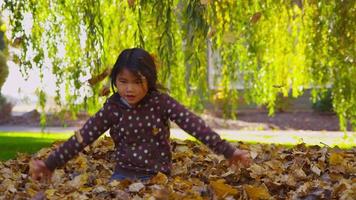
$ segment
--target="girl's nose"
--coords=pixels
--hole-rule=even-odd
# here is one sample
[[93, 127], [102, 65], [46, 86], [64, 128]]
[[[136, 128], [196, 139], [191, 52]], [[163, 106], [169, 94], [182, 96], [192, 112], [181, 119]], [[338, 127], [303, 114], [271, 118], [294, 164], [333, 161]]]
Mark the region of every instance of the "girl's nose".
[[127, 83], [126, 91], [132, 91], [133, 89], [133, 84], [129, 83], [128, 85]]

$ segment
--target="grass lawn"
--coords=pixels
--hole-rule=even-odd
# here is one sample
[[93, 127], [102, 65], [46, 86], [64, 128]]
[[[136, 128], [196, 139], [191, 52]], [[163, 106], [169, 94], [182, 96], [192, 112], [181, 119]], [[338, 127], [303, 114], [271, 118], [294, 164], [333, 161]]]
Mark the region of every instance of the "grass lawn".
[[13, 158], [16, 156], [17, 152], [29, 153], [33, 153], [37, 152], [41, 148], [50, 146], [54, 141], [59, 140], [65, 140], [70, 137], [73, 133], [60, 133], [56, 134], [36, 133], [28, 133], [8, 132], [0, 132], [0, 160], [5, 160]]
[[[349, 134], [348, 138], [336, 137], [331, 137], [320, 135], [305, 135], [302, 137], [298, 132], [294, 132], [286, 134], [278, 134], [272, 132], [268, 133], [259, 134], [259, 132], [255, 133], [246, 131], [240, 132], [231, 131], [229, 132], [224, 132], [220, 133], [222, 137], [230, 141], [242, 141], [246, 143], [271, 143], [280, 144], [288, 146], [292, 146], [302, 142], [306, 143], [308, 145], [322, 145], [324, 144], [332, 147], [337, 146], [341, 148], [354, 148], [356, 145], [356, 133]], [[14, 158], [18, 152], [29, 153], [34, 153], [41, 149], [41, 148], [50, 146], [52, 142], [59, 140], [67, 140], [74, 132], [60, 133], [50, 133], [52, 134], [45, 133], [23, 132], [0, 132], [0, 161]], [[193, 140], [195, 139], [182, 131], [178, 132], [172, 133], [171, 137], [184, 140], [185, 139]]]

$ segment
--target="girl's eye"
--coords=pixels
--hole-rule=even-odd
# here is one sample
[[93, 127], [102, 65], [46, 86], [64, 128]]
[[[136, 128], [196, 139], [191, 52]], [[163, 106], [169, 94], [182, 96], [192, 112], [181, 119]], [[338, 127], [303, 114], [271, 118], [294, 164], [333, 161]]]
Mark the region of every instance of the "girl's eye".
[[141, 84], [143, 82], [140, 80], [135, 81], [136, 84]]
[[123, 80], [119, 80], [120, 83], [127, 83], [127, 81]]

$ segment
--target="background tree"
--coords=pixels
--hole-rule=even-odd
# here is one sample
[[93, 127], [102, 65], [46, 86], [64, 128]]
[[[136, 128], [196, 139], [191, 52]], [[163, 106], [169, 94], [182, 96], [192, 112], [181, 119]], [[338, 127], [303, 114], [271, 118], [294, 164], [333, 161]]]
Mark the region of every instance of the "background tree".
[[6, 51], [5, 34], [5, 26], [0, 17], [0, 96], [1, 94], [1, 89], [5, 81], [8, 76], [9, 70], [8, 72], [8, 67], [6, 61], [7, 61], [6, 57], [7, 53]]
[[[213, 101], [215, 90], [212, 94], [208, 88], [208, 71], [206, 66], [211, 61], [207, 55], [210, 44], [214, 52], [221, 57], [216, 61], [217, 71], [218, 95], [226, 104], [225, 112], [227, 116], [234, 116], [237, 104], [237, 100], [240, 95], [234, 87], [238, 79], [242, 80], [245, 90], [244, 96], [248, 101], [267, 106], [272, 115], [278, 95], [297, 97], [310, 87], [315, 100], [331, 86], [333, 107], [340, 119], [341, 128], [345, 129], [348, 120], [356, 128], [356, 71], [355, 62], [356, 2], [351, 0], [337, 1], [294, 0], [290, 1], [274, 0], [246, 1], [222, 0], [218, 1], [204, 0], [132, 0], [124, 1], [102, 0], [81, 0], [51, 1], [43, 0], [24, 2], [20, 0], [4, 0], [3, 9], [10, 11], [11, 39], [19, 42], [23, 51], [19, 57], [21, 73], [26, 77], [30, 68], [39, 68], [42, 81], [44, 68], [50, 68], [56, 76], [57, 93], [56, 102], [60, 105], [65, 105], [74, 113], [85, 107], [93, 113], [105, 98], [98, 98], [105, 81], [94, 84], [86, 84], [88, 79], [97, 77], [109, 69], [115, 61], [118, 54], [122, 49], [135, 46], [142, 47], [155, 54], [160, 62], [160, 79], [170, 90], [173, 95], [189, 107], [202, 110], [207, 102]], [[46, 94], [40, 90], [39, 94], [41, 106], [45, 106]], [[66, 88], [65, 95], [60, 92], [61, 86]], [[25, 29], [30, 22], [30, 31]]]
[[[12, 105], [12, 104], [8, 102], [2, 94], [1, 91], [2, 87], [4, 84], [8, 76], [9, 72], [7, 64], [7, 54], [8, 56], [7, 50], [5, 34], [6, 27], [0, 17], [0, 108], [1, 118], [9, 117], [11, 115]], [[1, 13], [0, 11], [0, 15], [1, 17]]]

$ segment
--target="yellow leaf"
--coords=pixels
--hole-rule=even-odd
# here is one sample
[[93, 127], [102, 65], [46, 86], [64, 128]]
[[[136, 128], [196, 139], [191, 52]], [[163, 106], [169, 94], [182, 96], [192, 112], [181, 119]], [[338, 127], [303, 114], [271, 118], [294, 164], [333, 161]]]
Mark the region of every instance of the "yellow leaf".
[[76, 157], [75, 162], [78, 168], [77, 168], [79, 172], [84, 173], [87, 169], [88, 168], [87, 161], [86, 157], [81, 153], [80, 152], [79, 156]]
[[164, 174], [160, 172], [158, 172], [158, 174], [152, 178], [150, 182], [153, 184], [160, 184], [162, 185], [167, 184], [168, 180], [167, 176]]
[[28, 195], [32, 197], [35, 196], [37, 193], [37, 191], [31, 188], [27, 188], [26, 191], [27, 194], [30, 194]]
[[[95, 189], [93, 190], [93, 187], [81, 187], [79, 190], [79, 191], [84, 192], [89, 192], [93, 191], [93, 193]], [[95, 190], [95, 192], [96, 192], [96, 191]]]
[[343, 155], [342, 153], [332, 152], [331, 154], [330, 152], [329, 163], [331, 165], [338, 165], [342, 163], [344, 159]]
[[259, 186], [250, 185], [246, 185], [244, 188], [248, 196], [251, 200], [269, 199], [271, 198], [271, 197], [268, 190], [264, 184]]
[[223, 198], [230, 195], [236, 195], [238, 194], [238, 190], [229, 185], [224, 183], [226, 181], [223, 179], [219, 179], [219, 180], [210, 182], [210, 186], [218, 197], [221, 198]]
[[56, 189], [47, 189], [45, 192], [46, 197], [49, 198], [53, 197], [55, 192], [56, 192]]
[[6, 24], [2, 24], [0, 27], [0, 31], [2, 32], [6, 32]]
[[191, 181], [188, 181], [184, 179], [179, 176], [178, 176], [174, 178], [174, 183], [173, 181], [174, 188], [176, 188], [180, 190], [185, 190], [183, 191], [190, 190], [192, 188], [193, 184]]

